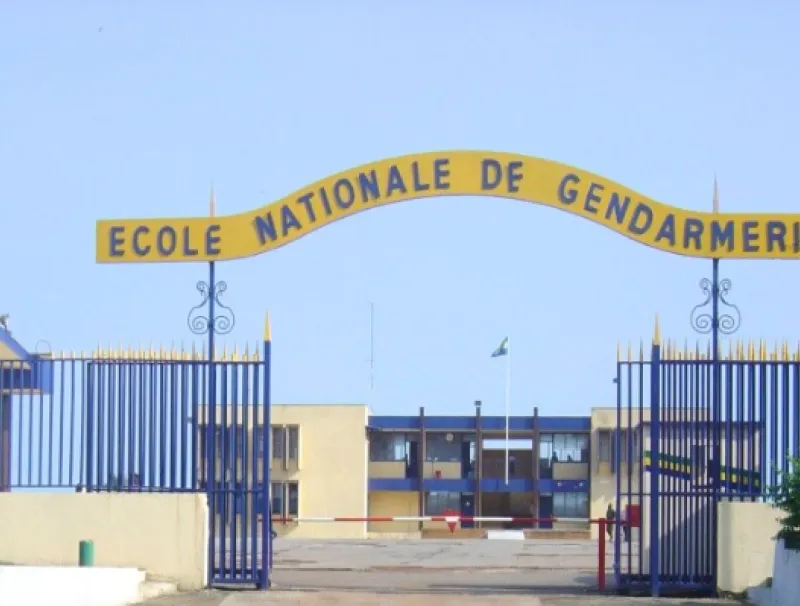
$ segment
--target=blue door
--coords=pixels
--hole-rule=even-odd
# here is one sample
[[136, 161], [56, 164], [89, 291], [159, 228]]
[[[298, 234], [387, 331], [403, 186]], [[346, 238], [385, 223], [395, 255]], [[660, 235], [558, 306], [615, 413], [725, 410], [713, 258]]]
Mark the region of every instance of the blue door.
[[[462, 493], [460, 499], [460, 510], [462, 516], [470, 517], [474, 516], [475, 510], [475, 496], [471, 493]], [[474, 521], [461, 521], [461, 528], [474, 528]]]
[[[553, 518], [553, 495], [541, 495], [540, 497], [539, 518]], [[552, 529], [553, 523], [550, 521], [539, 523], [539, 528], [548, 529]]]

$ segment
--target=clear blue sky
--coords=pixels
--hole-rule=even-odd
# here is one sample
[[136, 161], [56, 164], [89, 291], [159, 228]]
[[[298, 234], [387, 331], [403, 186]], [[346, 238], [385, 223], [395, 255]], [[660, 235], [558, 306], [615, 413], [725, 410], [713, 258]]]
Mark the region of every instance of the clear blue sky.
[[[571, 2], [298, 2], [51, 2], [5, 2], [0, 8], [0, 260], [0, 312], [10, 312], [13, 334], [30, 349], [43, 338], [55, 349], [86, 350], [102, 343], [190, 343], [185, 314], [199, 300], [193, 285], [207, 273], [202, 265], [102, 266], [94, 264], [94, 223], [97, 218], [205, 215], [212, 181], [220, 214], [249, 210], [341, 169], [393, 155], [452, 148], [494, 149], [547, 157], [597, 172], [669, 204], [710, 209], [714, 173], [718, 174], [722, 209], [729, 211], [798, 211], [800, 196], [795, 183], [800, 135], [796, 65], [800, 50], [795, 31], [800, 9], [787, 2]], [[650, 339], [656, 311], [667, 336], [692, 339], [688, 312], [702, 297], [696, 283], [710, 272], [710, 263], [654, 252], [593, 224], [550, 209], [490, 198], [419, 200], [358, 215], [268, 255], [219, 265], [238, 324], [228, 343], [259, 340], [266, 309], [274, 320], [274, 402], [370, 402], [377, 413], [471, 413], [473, 400], [483, 398], [487, 412], [503, 413], [503, 363], [488, 357], [505, 335], [513, 339], [513, 413], [585, 414], [591, 405], [612, 405], [616, 341]], [[742, 337], [796, 338], [798, 262], [732, 262], [721, 265], [743, 314]], [[369, 300], [376, 305], [376, 390], [369, 392]]]

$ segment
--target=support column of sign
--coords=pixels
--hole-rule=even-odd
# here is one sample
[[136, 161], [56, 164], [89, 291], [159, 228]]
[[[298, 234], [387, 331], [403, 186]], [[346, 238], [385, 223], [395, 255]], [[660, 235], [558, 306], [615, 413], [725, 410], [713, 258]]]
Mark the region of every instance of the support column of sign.
[[[201, 464], [205, 467], [206, 489], [208, 500], [210, 525], [209, 532], [209, 558], [208, 583], [212, 584], [215, 572], [215, 562], [224, 562], [226, 545], [220, 543], [220, 553], [215, 553], [217, 538], [215, 534], [217, 511], [217, 467], [215, 461], [218, 414], [216, 375], [215, 336], [229, 334], [235, 325], [235, 317], [231, 309], [220, 301], [220, 297], [227, 289], [227, 283], [216, 279], [215, 263], [211, 260], [208, 264], [208, 282], [198, 281], [196, 287], [201, 296], [201, 302], [190, 309], [187, 319], [188, 327], [193, 334], [207, 337], [207, 374], [205, 402], [202, 408], [204, 413], [200, 423], [205, 433], [205, 441], [206, 447]], [[210, 198], [210, 216], [215, 217], [215, 195], [212, 187]], [[222, 436], [223, 446], [226, 436]]]
[[[710, 468], [711, 472], [712, 500], [708, 521], [715, 537], [718, 533], [717, 505], [720, 499], [720, 487], [722, 466], [721, 437], [721, 427], [725, 420], [730, 433], [732, 414], [730, 409], [725, 416], [722, 410], [721, 367], [720, 362], [720, 336], [734, 334], [741, 326], [741, 314], [738, 307], [726, 300], [732, 286], [731, 279], [719, 279], [719, 258], [712, 258], [712, 279], [704, 278], [700, 281], [700, 287], [705, 296], [704, 301], [693, 308], [690, 317], [691, 326], [698, 334], [711, 334], [710, 368], [711, 372], [711, 414], [705, 417], [705, 435], [711, 435], [712, 451]], [[715, 588], [717, 585], [717, 542], [711, 541], [711, 571]], [[719, 213], [718, 184], [715, 176], [713, 198], [713, 213]], [[727, 435], [726, 443], [730, 444], [731, 436]], [[725, 308], [721, 313], [720, 304]]]

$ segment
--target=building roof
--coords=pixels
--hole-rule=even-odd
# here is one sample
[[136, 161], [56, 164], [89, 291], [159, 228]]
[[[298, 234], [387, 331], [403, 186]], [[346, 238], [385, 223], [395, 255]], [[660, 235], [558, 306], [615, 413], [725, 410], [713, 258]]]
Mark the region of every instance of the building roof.
[[17, 341], [12, 337], [11, 332], [0, 326], [0, 361], [26, 361], [30, 359], [30, 353]]

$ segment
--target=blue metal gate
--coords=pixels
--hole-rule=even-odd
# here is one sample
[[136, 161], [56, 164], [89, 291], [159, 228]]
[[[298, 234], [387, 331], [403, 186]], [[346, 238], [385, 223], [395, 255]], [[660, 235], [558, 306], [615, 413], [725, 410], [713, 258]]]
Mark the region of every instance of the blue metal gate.
[[612, 456], [616, 477], [616, 508], [619, 522], [638, 518], [639, 524], [632, 528], [627, 541], [625, 532], [615, 532], [614, 559], [616, 587], [625, 592], [645, 591], [653, 595], [694, 592], [714, 594], [717, 588], [717, 505], [721, 500], [754, 501], [764, 499], [766, 486], [777, 484], [779, 472], [786, 468], [785, 454], [799, 455], [800, 440], [800, 351], [791, 355], [785, 342], [768, 352], [765, 342], [731, 345], [727, 355], [712, 356], [710, 350], [682, 347], [655, 339], [647, 361], [642, 348], [637, 359], [617, 360], [617, 425]]
[[269, 432], [263, 429], [270, 426], [270, 342], [266, 339], [259, 351], [218, 355], [212, 360], [202, 351], [99, 351], [89, 356], [26, 356], [11, 360], [0, 360], [0, 491], [13, 490], [164, 492], [207, 492], [209, 512], [209, 585], [251, 584], [268, 588], [271, 557], [269, 502]]

